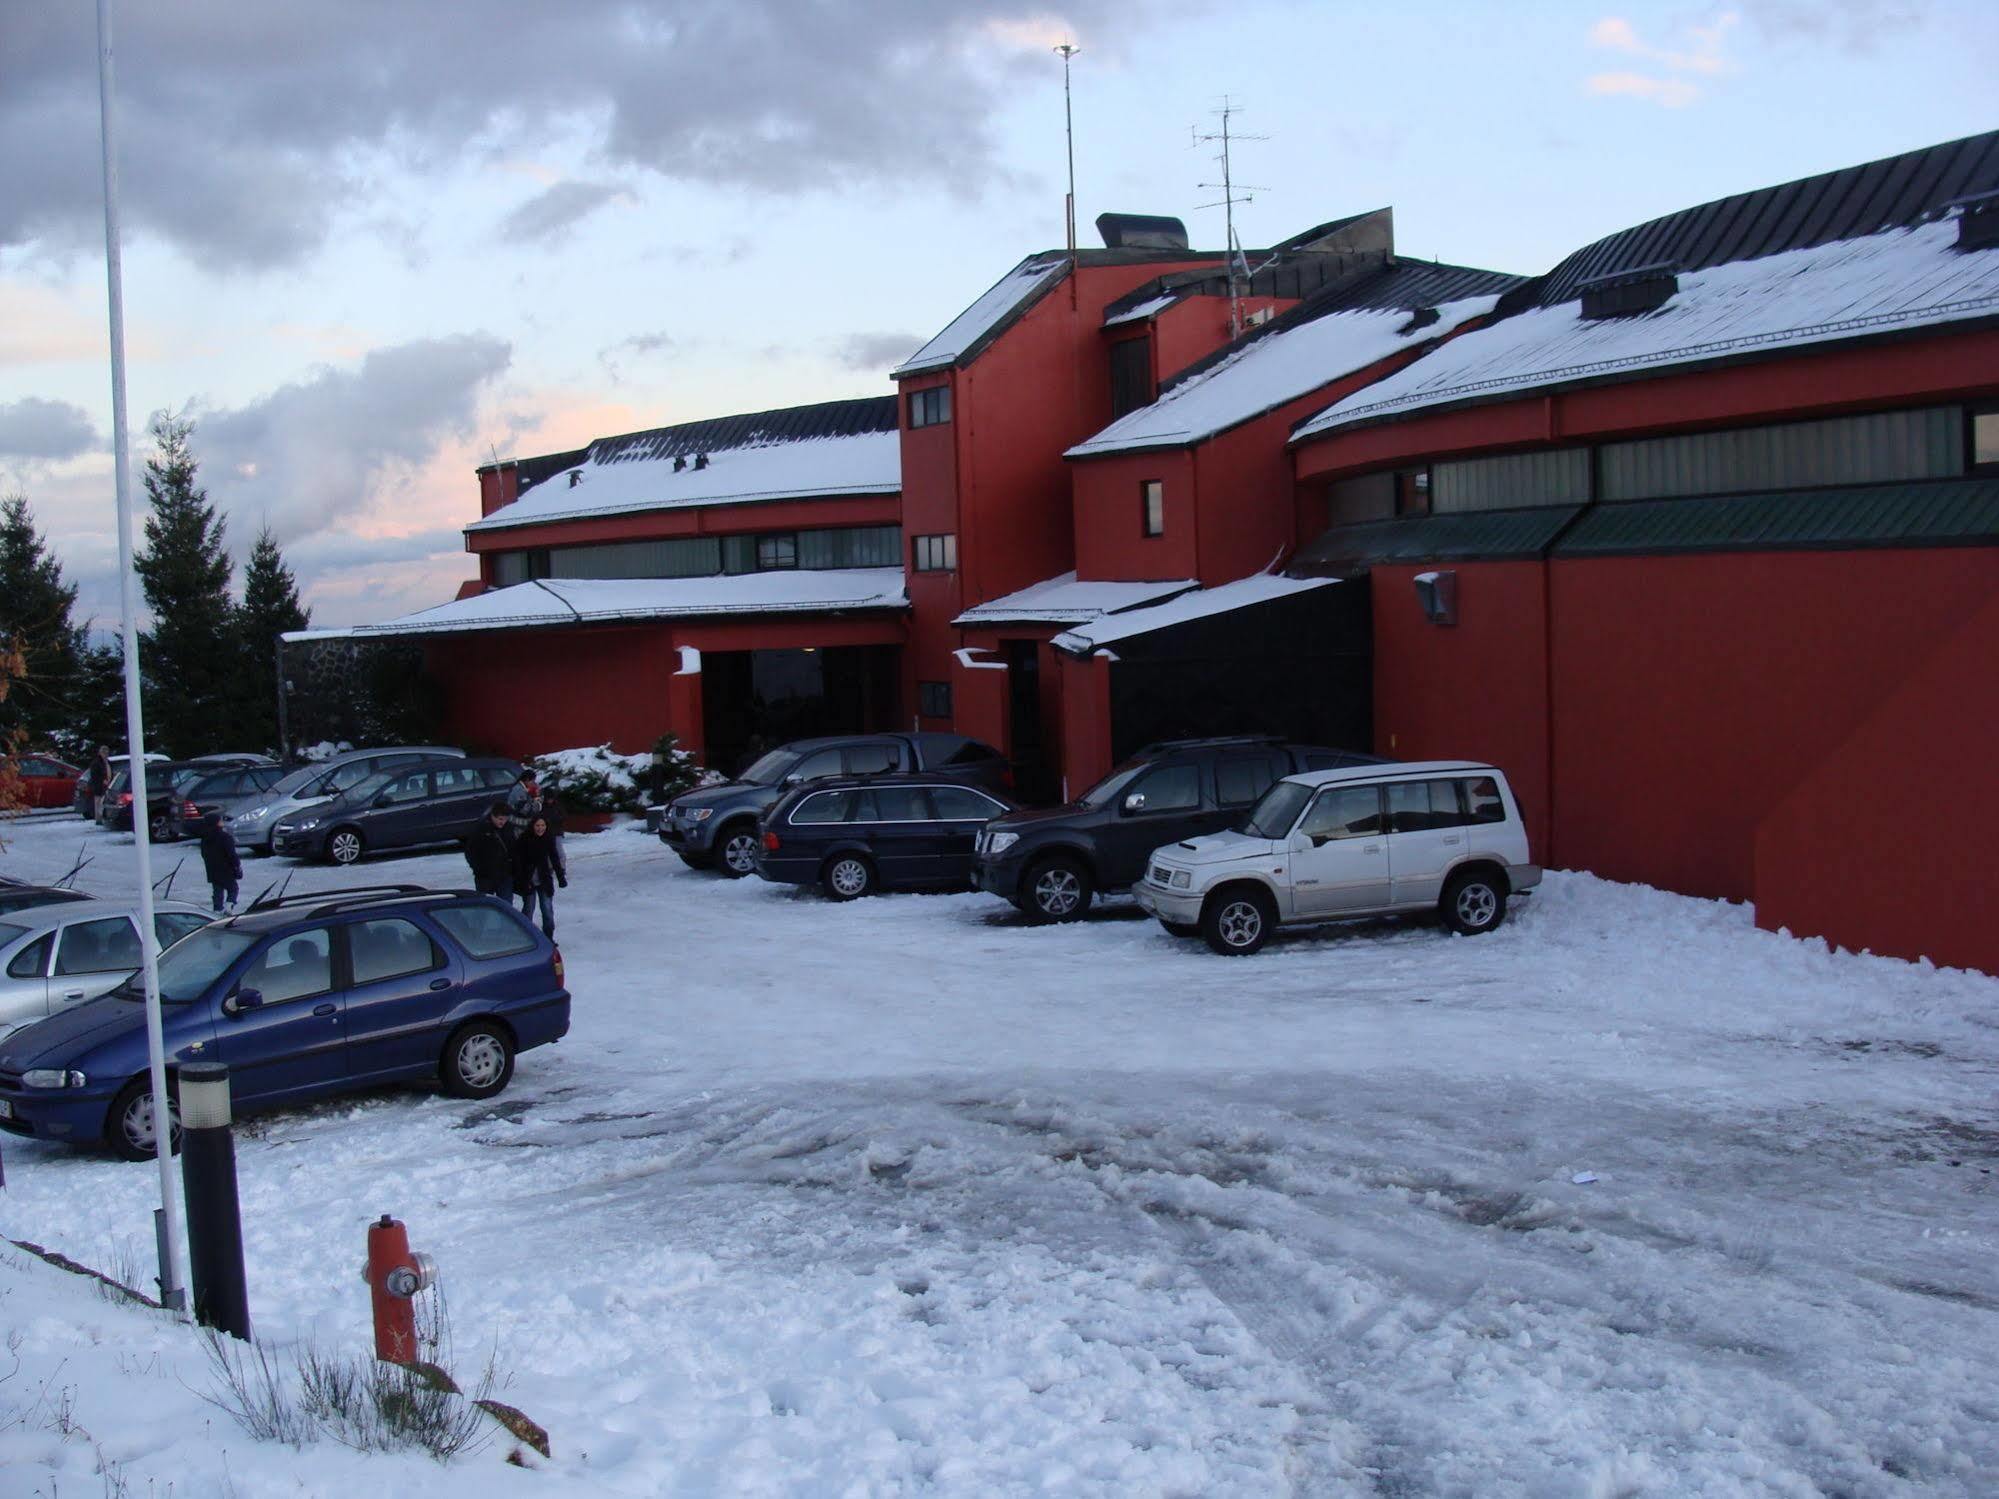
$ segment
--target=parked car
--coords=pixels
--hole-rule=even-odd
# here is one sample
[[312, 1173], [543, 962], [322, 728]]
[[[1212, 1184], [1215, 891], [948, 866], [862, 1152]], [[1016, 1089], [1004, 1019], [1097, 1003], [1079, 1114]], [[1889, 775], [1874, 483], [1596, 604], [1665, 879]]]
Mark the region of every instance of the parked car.
[[[89, 821], [93, 815], [90, 804], [86, 772], [78, 782], [73, 793], [72, 806], [78, 815]], [[108, 756], [108, 765], [111, 779], [115, 780], [129, 764], [129, 756], [125, 755]], [[145, 757], [149, 767], [168, 762], [169, 756], [150, 752]]]
[[1034, 920], [1061, 921], [1084, 915], [1095, 893], [1131, 887], [1144, 875], [1150, 850], [1167, 842], [1222, 830], [1241, 818], [1277, 779], [1300, 771], [1382, 763], [1377, 757], [1325, 747], [1289, 744], [1272, 737], [1243, 736], [1150, 744], [1066, 806], [1018, 811], [992, 822], [980, 835], [973, 877], [977, 888], [1005, 897]]
[[980, 828], [993, 818], [1014, 809], [1016, 804], [984, 789], [931, 776], [885, 775], [865, 778], [831, 778], [800, 785], [783, 796], [760, 821], [755, 872], [774, 883], [819, 884], [832, 899], [845, 901], [880, 890], [969, 888], [974, 842]]
[[191, 761], [188, 770], [174, 780], [175, 796], [170, 804], [175, 823], [174, 836], [193, 836], [199, 833], [199, 822], [211, 812], [219, 813], [227, 823], [235, 814], [259, 803], [286, 774], [276, 763], [213, 766]]
[[495, 797], [504, 795], [519, 779], [520, 765], [510, 760], [467, 757], [395, 766], [335, 797], [279, 821], [272, 829], [272, 851], [278, 855], [327, 860], [345, 866], [373, 851], [455, 841], [466, 836]]
[[[146, 800], [150, 838], [156, 842], [167, 842], [176, 837], [184, 809], [174, 794], [173, 780], [188, 769], [184, 762], [166, 761], [146, 765]], [[112, 832], [130, 831], [134, 829], [133, 810], [134, 797], [129, 768], [118, 768], [109, 782], [97, 815], [98, 825]]]
[[[63, 900], [9, 913], [0, 919], [0, 1033], [57, 1013], [110, 990], [139, 968], [142, 963], [136, 902], [86, 899]], [[208, 923], [209, 916], [194, 906], [173, 902], [157, 902], [154, 920], [156, 940], [163, 949]]]
[[186, 763], [197, 766], [219, 766], [240, 765], [275, 766], [280, 763], [269, 755], [257, 752], [215, 752], [189, 758]]
[[662, 807], [647, 810], [648, 827], [691, 868], [714, 869], [732, 878], [747, 875], [755, 868], [758, 820], [791, 786], [828, 777], [920, 772], [1004, 794], [1011, 782], [1007, 759], [989, 745], [959, 735], [939, 733], [885, 733], [804, 739], [773, 749], [753, 762], [736, 780], [687, 792]]
[[233, 814], [227, 825], [240, 849], [269, 853], [273, 827], [302, 810], [329, 800], [393, 766], [464, 757], [464, 750], [433, 746], [398, 746], [347, 752], [295, 769], [282, 777], [248, 807]]
[[38, 886], [8, 881], [0, 884], [0, 918], [11, 913], [49, 905], [85, 900], [91, 898], [82, 892], [58, 886]]
[[[500, 900], [469, 893], [400, 887], [315, 893], [261, 906], [190, 935], [163, 955], [159, 968], [165, 1048], [171, 1063], [214, 1059], [230, 1066], [232, 1104], [244, 1112], [399, 1080], [435, 1080], [457, 1098], [488, 1098], [508, 1086], [518, 1052], [557, 1041], [569, 1030], [570, 1000], [557, 947]], [[0, 1040], [0, 1127], [22, 1135], [87, 1145], [102, 1142], [127, 1159], [144, 1159], [155, 1150], [144, 1016], [138, 984], [126, 983]]]
[[1516, 800], [1501, 770], [1475, 761], [1433, 761], [1337, 770], [1291, 776], [1273, 786], [1239, 828], [1163, 846], [1152, 854], [1144, 880], [1135, 888], [1139, 904], [1178, 934], [1200, 933], [1217, 953], [1243, 956], [1260, 950], [1275, 927], [1387, 914], [1437, 912], [1451, 929], [1464, 934], [1488, 933], [1503, 922], [1509, 897], [1528, 892], [1540, 883]]
[[25, 807], [33, 809], [59, 808], [73, 804], [81, 774], [77, 768], [52, 756], [40, 754], [25, 754], [13, 759], [13, 766], [20, 779]]

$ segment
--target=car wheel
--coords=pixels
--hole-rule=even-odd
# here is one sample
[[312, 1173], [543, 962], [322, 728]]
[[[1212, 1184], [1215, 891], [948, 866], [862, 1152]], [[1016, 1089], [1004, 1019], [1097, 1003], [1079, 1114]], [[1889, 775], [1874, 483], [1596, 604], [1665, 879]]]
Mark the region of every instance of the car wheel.
[[1275, 909], [1268, 895], [1256, 887], [1238, 887], [1222, 891], [1209, 899], [1203, 911], [1200, 932], [1214, 951], [1226, 956], [1247, 956], [1259, 951], [1265, 944], [1275, 923]]
[[1026, 896], [1024, 910], [1036, 922], [1058, 922], [1076, 919], [1087, 912], [1093, 894], [1092, 881], [1088, 870], [1073, 858], [1058, 856], [1041, 861], [1029, 870], [1023, 882]]
[[741, 878], [754, 872], [758, 840], [754, 825], [748, 822], [738, 822], [724, 827], [716, 837], [715, 866], [728, 878]]
[[499, 1025], [477, 1020], [458, 1029], [446, 1044], [440, 1063], [440, 1077], [444, 1090], [453, 1097], [479, 1099], [495, 1096], [506, 1088], [513, 1073], [515, 1051], [511, 1038]]
[[[140, 1078], [128, 1083], [115, 1098], [107, 1116], [105, 1140], [115, 1154], [124, 1160], [136, 1162], [153, 1159], [156, 1153], [153, 1100], [149, 1078]], [[177, 1154], [182, 1140], [177, 1100], [169, 1089], [171, 1148]]]
[[157, 843], [165, 843], [173, 840], [173, 826], [171, 820], [164, 814], [156, 814], [149, 819], [150, 840]]
[[1491, 931], [1504, 921], [1507, 898], [1506, 891], [1496, 876], [1486, 873], [1473, 871], [1459, 874], [1447, 884], [1440, 902], [1440, 912], [1446, 924], [1460, 934], [1473, 935]]
[[821, 879], [822, 886], [828, 896], [837, 901], [853, 900], [873, 893], [877, 885], [876, 873], [871, 863], [863, 856], [856, 854], [842, 854], [834, 857], [824, 868]]
[[326, 853], [329, 860], [337, 865], [347, 866], [359, 862], [365, 851], [365, 840], [359, 829], [344, 827], [334, 831], [327, 840]]

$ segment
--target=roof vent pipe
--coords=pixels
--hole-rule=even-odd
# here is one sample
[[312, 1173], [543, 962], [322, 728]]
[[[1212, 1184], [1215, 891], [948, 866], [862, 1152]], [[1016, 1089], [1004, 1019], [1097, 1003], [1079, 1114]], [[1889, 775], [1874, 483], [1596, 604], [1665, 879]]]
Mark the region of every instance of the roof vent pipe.
[[574, 469], [569, 471], [569, 488], [577, 487], [582, 481], [583, 474], [581, 469]]
[[1989, 248], [1999, 245], [1999, 190], [1954, 199], [1949, 206], [1958, 212], [1958, 236], [1954, 247], [1963, 250]]
[[697, 470], [705, 470], [709, 465], [709, 455], [705, 452], [697, 455], [695, 460], [694, 467]]
[[1580, 316], [1585, 319], [1604, 319], [1648, 313], [1669, 301], [1677, 292], [1677, 267], [1670, 263], [1656, 263], [1610, 274], [1581, 283], [1578, 289], [1581, 301]]
[[676, 454], [674, 458], [673, 467], [674, 472], [681, 472], [685, 470], [686, 466], [686, 458], [684, 454]]

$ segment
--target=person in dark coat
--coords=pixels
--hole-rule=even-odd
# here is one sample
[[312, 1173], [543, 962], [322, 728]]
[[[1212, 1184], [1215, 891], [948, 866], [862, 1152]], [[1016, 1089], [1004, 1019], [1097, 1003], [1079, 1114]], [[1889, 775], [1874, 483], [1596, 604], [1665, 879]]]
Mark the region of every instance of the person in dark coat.
[[537, 814], [530, 819], [528, 829], [516, 842], [514, 887], [521, 900], [523, 912], [532, 918], [539, 903], [541, 924], [546, 936], [554, 936], [554, 892], [557, 887], [567, 888], [566, 868], [559, 843], [545, 815]]
[[213, 910], [218, 913], [232, 912], [238, 899], [242, 868], [239, 854], [232, 836], [222, 824], [219, 811], [210, 811], [204, 815], [199, 833], [200, 851], [206, 876], [211, 888]]
[[99, 745], [87, 773], [86, 782], [89, 800], [89, 815], [92, 820], [96, 819], [102, 799], [108, 787], [111, 776], [108, 752], [103, 745]]
[[506, 800], [495, 800], [490, 805], [486, 816], [465, 840], [464, 850], [476, 890], [482, 894], [508, 899], [513, 891], [515, 858], [514, 839], [509, 823], [509, 809]]

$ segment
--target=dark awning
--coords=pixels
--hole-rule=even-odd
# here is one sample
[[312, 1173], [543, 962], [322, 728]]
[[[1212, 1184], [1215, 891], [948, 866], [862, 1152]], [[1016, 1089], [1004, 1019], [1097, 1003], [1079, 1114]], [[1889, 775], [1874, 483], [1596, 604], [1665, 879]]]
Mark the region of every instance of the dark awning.
[[1589, 509], [1552, 550], [1557, 558], [1649, 553], [1999, 544], [1999, 476], [1925, 482], [1862, 486], [1832, 490], [1779, 491], [1719, 498], [1682, 498], [1599, 504]]
[[1558, 534], [1582, 509], [1577, 505], [1415, 516], [1335, 527], [1298, 551], [1288, 571], [1301, 576], [1336, 576], [1364, 571], [1369, 565], [1447, 561], [1535, 559], [1541, 557]]

